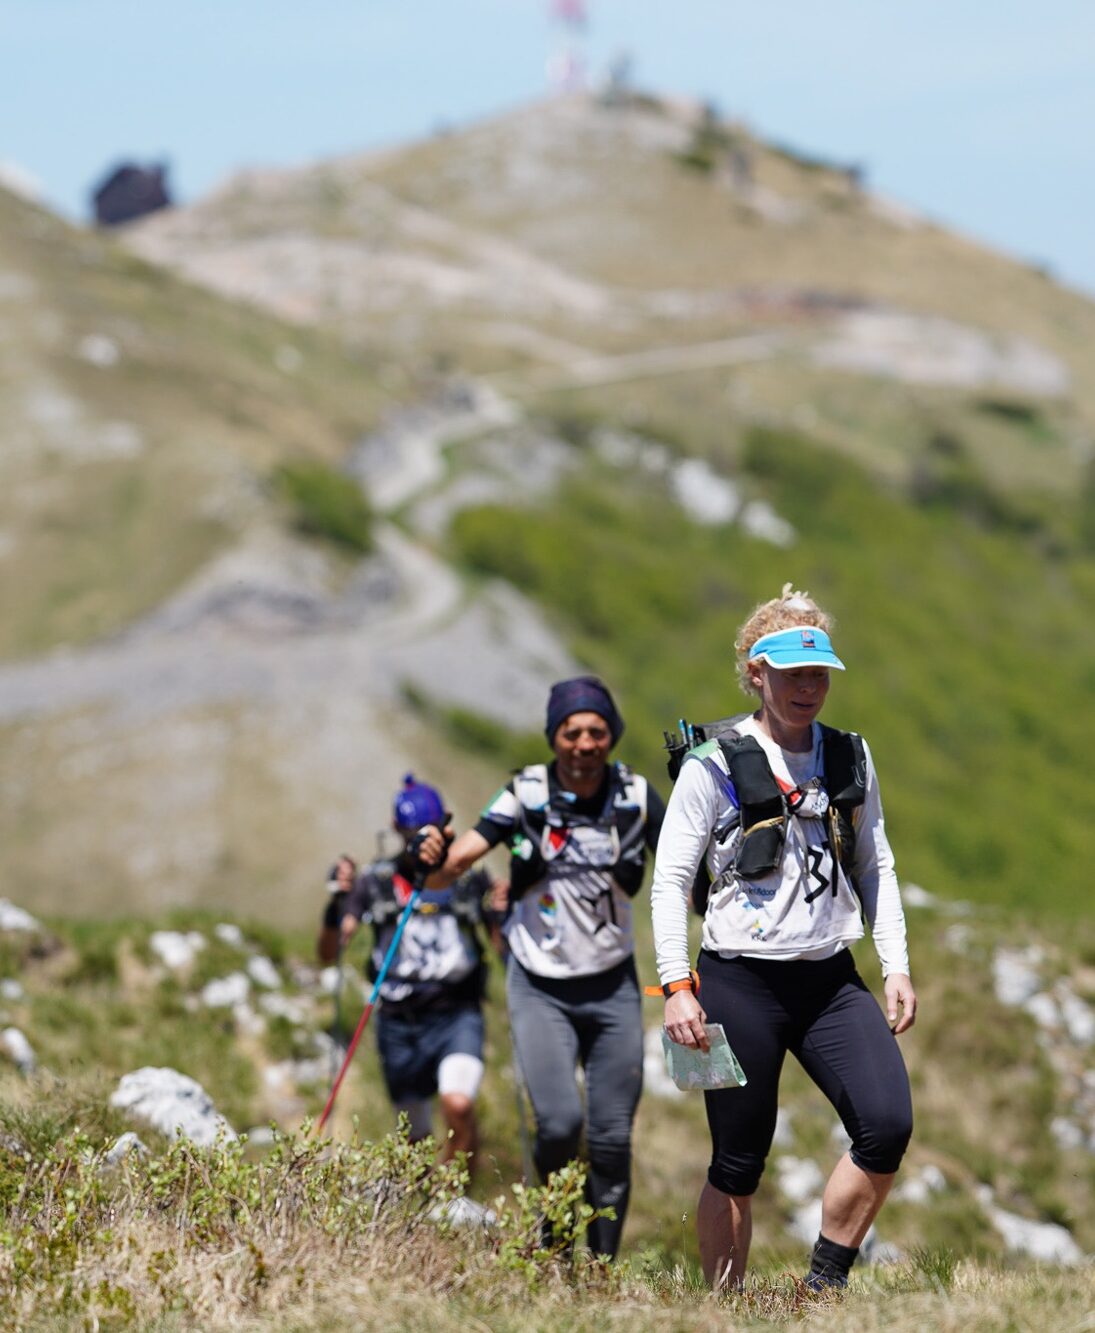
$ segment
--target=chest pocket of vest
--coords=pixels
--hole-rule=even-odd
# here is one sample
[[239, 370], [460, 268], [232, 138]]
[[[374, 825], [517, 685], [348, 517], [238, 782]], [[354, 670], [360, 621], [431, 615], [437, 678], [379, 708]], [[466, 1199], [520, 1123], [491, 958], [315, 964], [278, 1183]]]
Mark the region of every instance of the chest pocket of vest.
[[736, 873], [743, 879], [757, 879], [773, 872], [781, 863], [787, 828], [788, 814], [785, 798], [772, 773], [767, 757], [758, 742], [751, 736], [733, 740], [719, 739], [738, 798], [741, 835], [734, 863]]
[[570, 867], [602, 870], [611, 869], [619, 861], [621, 846], [620, 834], [615, 824], [605, 827], [576, 820], [566, 824], [554, 825], [549, 821], [545, 824], [540, 841], [540, 856], [548, 868], [558, 859]]

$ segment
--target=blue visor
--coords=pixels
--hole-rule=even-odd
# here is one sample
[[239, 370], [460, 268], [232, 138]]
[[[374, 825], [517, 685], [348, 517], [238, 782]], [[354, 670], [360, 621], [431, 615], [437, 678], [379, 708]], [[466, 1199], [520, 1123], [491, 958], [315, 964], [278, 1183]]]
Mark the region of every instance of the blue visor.
[[798, 667], [817, 666], [845, 670], [844, 664], [835, 654], [828, 634], [819, 628], [808, 626], [798, 626], [767, 634], [758, 639], [749, 650], [748, 661], [766, 661], [774, 668], [784, 670]]

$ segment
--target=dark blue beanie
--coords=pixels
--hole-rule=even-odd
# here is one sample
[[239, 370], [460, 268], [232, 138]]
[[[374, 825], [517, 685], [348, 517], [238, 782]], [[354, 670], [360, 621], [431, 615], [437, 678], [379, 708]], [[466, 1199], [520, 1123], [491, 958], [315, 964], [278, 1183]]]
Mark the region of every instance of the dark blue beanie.
[[575, 713], [588, 711], [596, 713], [607, 723], [614, 746], [624, 731], [624, 722], [617, 710], [609, 690], [599, 678], [592, 676], [583, 676], [558, 682], [552, 686], [547, 705], [545, 734], [549, 743], [553, 742], [556, 731], [566, 718]]

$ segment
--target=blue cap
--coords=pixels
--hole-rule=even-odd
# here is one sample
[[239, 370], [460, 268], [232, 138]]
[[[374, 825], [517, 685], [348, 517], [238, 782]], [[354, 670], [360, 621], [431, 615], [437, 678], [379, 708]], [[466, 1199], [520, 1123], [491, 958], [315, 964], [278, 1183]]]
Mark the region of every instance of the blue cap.
[[812, 626], [796, 626], [764, 635], [753, 644], [748, 653], [748, 661], [765, 661], [774, 668], [782, 670], [799, 667], [818, 666], [844, 670], [845, 666], [834, 652], [829, 635], [822, 629]]
[[408, 773], [403, 780], [403, 788], [395, 797], [393, 807], [395, 824], [400, 828], [416, 830], [427, 824], [444, 825], [446, 813], [441, 795], [435, 788], [423, 783], [416, 782], [413, 773]]

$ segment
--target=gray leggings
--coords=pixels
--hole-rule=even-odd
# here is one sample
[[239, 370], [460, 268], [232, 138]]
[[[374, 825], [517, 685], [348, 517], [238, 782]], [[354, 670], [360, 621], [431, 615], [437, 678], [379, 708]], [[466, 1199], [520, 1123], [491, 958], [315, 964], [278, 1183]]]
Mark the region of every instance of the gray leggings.
[[515, 1053], [531, 1100], [536, 1121], [535, 1164], [542, 1179], [578, 1155], [583, 1126], [583, 1104], [574, 1076], [578, 1061], [584, 1066], [586, 1091], [585, 1124], [588, 1165], [587, 1197], [592, 1206], [614, 1208], [616, 1220], [599, 1219], [590, 1226], [587, 1239], [592, 1252], [616, 1256], [630, 1192], [631, 1128], [641, 1090], [643, 1050], [640, 1000], [634, 961], [630, 958], [603, 973], [568, 979], [548, 979], [529, 973], [512, 956], [507, 967], [507, 995]]

